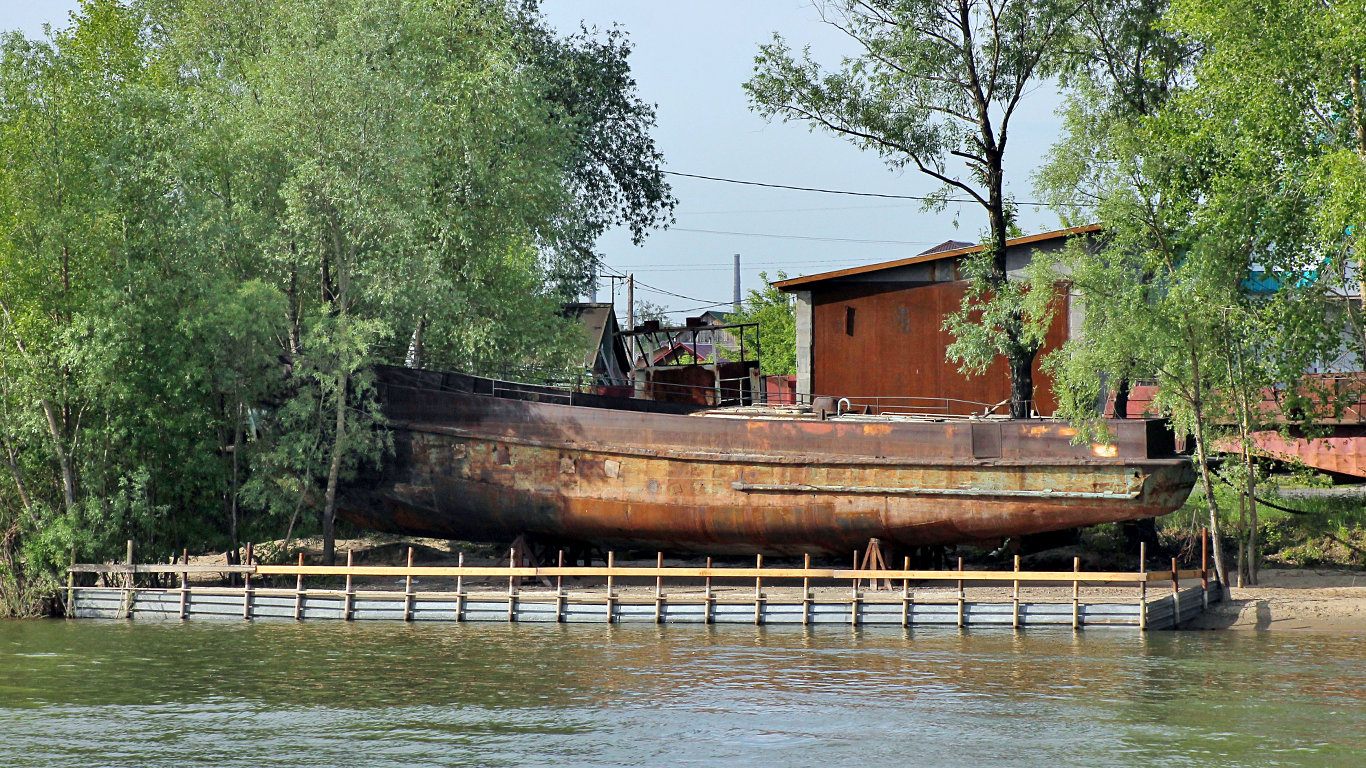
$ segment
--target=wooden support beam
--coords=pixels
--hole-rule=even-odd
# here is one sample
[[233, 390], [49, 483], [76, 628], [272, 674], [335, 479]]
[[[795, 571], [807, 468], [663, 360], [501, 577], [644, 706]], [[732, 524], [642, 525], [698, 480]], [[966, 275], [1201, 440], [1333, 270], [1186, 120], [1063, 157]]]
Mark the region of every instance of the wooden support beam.
[[[1074, 630], [1081, 628], [1080, 603], [1080, 581], [1074, 580], [1072, 585], [1073, 589], [1072, 624]], [[1080, 573], [1080, 557], [1074, 557], [1074, 573]]]
[[[188, 575], [187, 571], [181, 571], [179, 575], [180, 577], [180, 594], [179, 617], [182, 621], [187, 618], [188, 612], [189, 590]], [[189, 557], [187, 547], [183, 552], [183, 563], [188, 564]]]
[[[252, 619], [252, 595], [251, 572], [249, 571], [244, 573], [243, 604], [243, 618], [248, 621]], [[248, 541], [246, 548], [245, 565], [253, 565], [253, 544]]]
[[[303, 615], [304, 601], [305, 597], [303, 583], [303, 572], [297, 573], [294, 610], [294, 618], [297, 622], [303, 620]], [[301, 550], [298, 554], [298, 563], [301, 569], [304, 562], [304, 554]]]
[[354, 597], [353, 587], [354, 557], [354, 552], [348, 549], [347, 554], [347, 569], [345, 577], [345, 594], [343, 608], [343, 620], [350, 621], [352, 618], [352, 605]]
[[957, 624], [960, 629], [965, 626], [965, 597], [964, 582], [962, 575], [964, 572], [964, 560], [960, 555], [957, 559]]
[[[408, 622], [412, 621], [413, 597], [412, 582], [413, 576], [410, 574], [405, 577], [405, 590], [403, 617], [403, 621]], [[407, 551], [407, 565], [410, 570], [413, 567], [414, 555], [414, 548], [410, 546]]]
[[[804, 627], [810, 623], [810, 610], [811, 602], [810, 577], [804, 574], [802, 582], [802, 623]], [[804, 553], [804, 564], [803, 569], [804, 573], [810, 571], [810, 564], [811, 558], [809, 553]]]

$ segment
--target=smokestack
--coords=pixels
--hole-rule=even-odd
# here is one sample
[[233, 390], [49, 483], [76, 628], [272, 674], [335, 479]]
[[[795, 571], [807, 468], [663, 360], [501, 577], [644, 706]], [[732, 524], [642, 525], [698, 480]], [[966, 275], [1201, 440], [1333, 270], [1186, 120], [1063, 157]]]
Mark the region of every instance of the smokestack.
[[741, 311], [742, 298], [740, 268], [740, 254], [736, 253], [734, 257], [733, 299], [733, 310], [737, 313]]

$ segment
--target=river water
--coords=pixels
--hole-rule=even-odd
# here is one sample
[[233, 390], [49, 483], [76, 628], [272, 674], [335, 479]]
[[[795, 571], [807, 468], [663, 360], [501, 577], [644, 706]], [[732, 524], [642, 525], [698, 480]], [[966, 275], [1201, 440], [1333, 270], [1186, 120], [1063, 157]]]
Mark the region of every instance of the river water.
[[437, 625], [308, 623], [141, 623], [45, 620], [0, 622], [0, 766], [462, 766], [535, 765], [644, 766], [1118, 766], [1366, 766], [1366, 633], [1141, 633], [1125, 630], [976, 632], [792, 627]]

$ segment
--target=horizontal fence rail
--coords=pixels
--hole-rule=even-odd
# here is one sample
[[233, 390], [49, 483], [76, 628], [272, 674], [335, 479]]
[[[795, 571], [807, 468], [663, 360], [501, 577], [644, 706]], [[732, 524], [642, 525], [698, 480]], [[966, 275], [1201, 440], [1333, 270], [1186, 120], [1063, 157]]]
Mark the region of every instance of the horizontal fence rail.
[[740, 578], [859, 580], [966, 581], [983, 583], [1042, 582], [1121, 583], [1134, 584], [1172, 581], [1173, 575], [1182, 580], [1199, 579], [1207, 574], [1200, 569], [1137, 572], [934, 570], [803, 568], [766, 567], [610, 566], [517, 567], [497, 566], [377, 566], [267, 565], [237, 566], [193, 564], [77, 564], [70, 567], [73, 573], [119, 574], [195, 574], [228, 573], [267, 576], [355, 576], [516, 578], [573, 577]]

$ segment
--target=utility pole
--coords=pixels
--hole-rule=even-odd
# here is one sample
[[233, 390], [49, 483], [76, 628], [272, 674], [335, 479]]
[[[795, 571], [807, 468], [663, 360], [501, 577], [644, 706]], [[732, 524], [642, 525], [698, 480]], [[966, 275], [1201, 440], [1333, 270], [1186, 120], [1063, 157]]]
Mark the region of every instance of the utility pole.
[[741, 287], [740, 264], [740, 254], [736, 253], [734, 256], [733, 298], [733, 310], [738, 314], [741, 310], [742, 298]]
[[593, 267], [589, 299], [589, 303], [598, 303], [598, 268], [595, 263]]
[[[627, 323], [628, 331], [635, 331], [636, 321], [634, 305], [634, 273], [628, 273], [627, 280], [627, 302], [628, 306], [627, 317]], [[637, 346], [636, 337], [633, 335], [629, 337], [628, 354], [630, 358], [631, 374], [634, 378], [637, 353]]]

